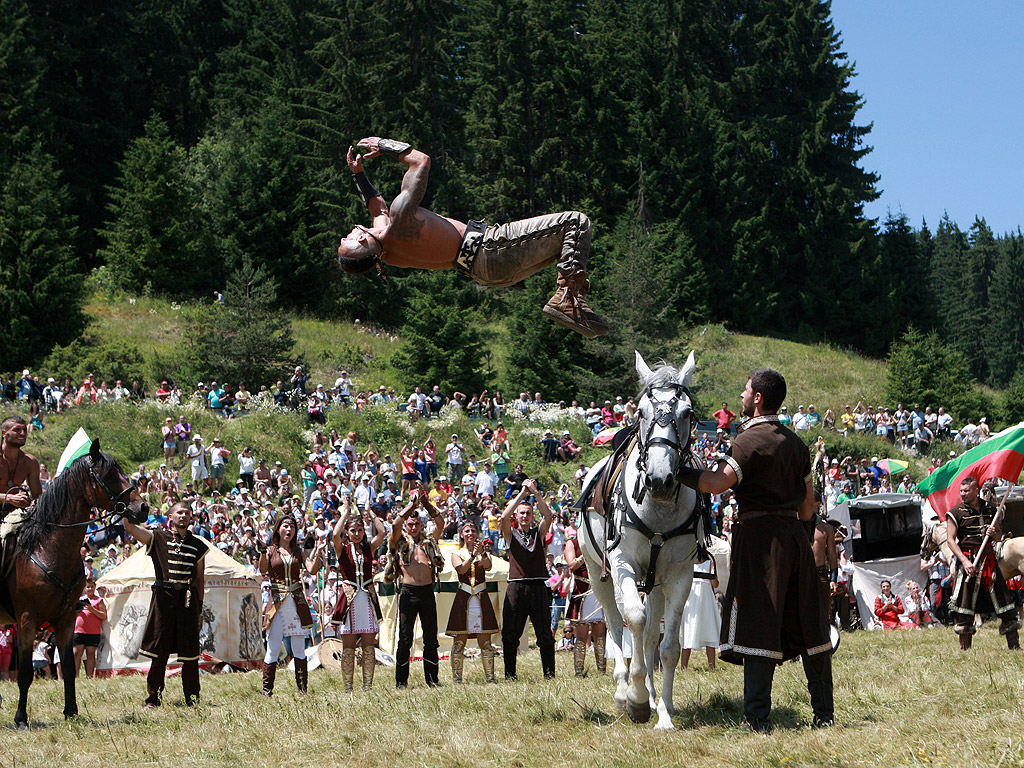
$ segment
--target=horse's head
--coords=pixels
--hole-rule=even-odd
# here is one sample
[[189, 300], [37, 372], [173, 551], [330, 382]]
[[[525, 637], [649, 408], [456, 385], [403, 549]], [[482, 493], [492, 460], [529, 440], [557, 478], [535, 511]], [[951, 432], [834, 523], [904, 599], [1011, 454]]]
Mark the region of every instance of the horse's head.
[[91, 445], [89, 456], [89, 482], [92, 488], [93, 502], [97, 507], [123, 516], [133, 523], [140, 524], [147, 520], [149, 512], [149, 506], [141, 497], [134, 482], [127, 477], [114, 459], [101, 451], [99, 439], [94, 439]]
[[636, 351], [636, 369], [639, 374], [642, 388], [638, 401], [639, 429], [637, 435], [639, 453], [638, 467], [641, 471], [645, 488], [655, 501], [669, 501], [678, 491], [677, 472], [686, 460], [693, 420], [692, 402], [689, 389], [695, 367], [695, 359], [692, 350], [682, 370], [663, 364], [652, 370], [643, 359], [640, 353]]

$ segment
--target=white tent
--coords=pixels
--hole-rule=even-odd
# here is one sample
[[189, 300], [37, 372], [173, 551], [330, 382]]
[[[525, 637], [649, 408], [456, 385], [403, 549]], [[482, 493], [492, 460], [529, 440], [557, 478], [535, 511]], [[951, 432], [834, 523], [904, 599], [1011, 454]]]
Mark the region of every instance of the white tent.
[[[926, 588], [927, 574], [920, 570], [919, 546], [921, 533], [929, 524], [934, 515], [929, 504], [918, 495], [890, 493], [870, 495], [850, 500], [830, 510], [829, 517], [838, 520], [851, 532], [844, 543], [854, 567], [851, 588], [856, 598], [863, 626], [870, 627], [873, 622], [875, 597], [880, 594], [881, 579], [891, 580], [893, 593], [905, 600], [908, 595], [907, 582], [911, 580]], [[882, 521], [881, 529], [870, 532], [877, 544], [882, 533], [890, 533], [894, 541], [899, 538], [899, 552], [890, 557], [859, 558], [856, 551], [869, 549], [859, 544], [865, 533], [863, 520], [865, 511], [878, 513], [873, 516]], [[900, 510], [920, 508], [920, 529], [905, 527], [910, 517], [916, 524], [916, 515], [899, 515]]]
[[[241, 565], [208, 543], [209, 551], [205, 558], [205, 590], [200, 642], [202, 652], [207, 658], [211, 657], [245, 667], [253, 667], [265, 655], [260, 620], [262, 605], [259, 580]], [[138, 654], [150, 607], [151, 589], [155, 576], [152, 560], [141, 548], [130, 557], [98, 580], [98, 587], [106, 587], [105, 597], [108, 610], [108, 620], [103, 623], [102, 638], [97, 658], [97, 670], [104, 674], [147, 671], [150, 660]]]
[[[444, 634], [452, 604], [458, 588], [458, 577], [451, 564], [451, 553], [458, 549], [457, 543], [441, 541], [439, 546], [446, 565], [440, 576], [440, 591], [435, 594], [437, 606], [438, 639], [442, 656], [450, 651], [452, 638]], [[383, 616], [379, 636], [379, 647], [388, 654], [394, 655], [397, 644], [398, 629], [397, 602], [394, 585], [383, 584], [382, 575], [376, 576], [379, 600]], [[509, 563], [496, 555], [492, 555], [492, 569], [485, 574], [489, 585], [488, 594], [500, 626], [502, 618], [501, 610], [507, 585]], [[417, 620], [412, 656], [419, 658], [422, 654], [422, 635], [420, 626]], [[500, 636], [491, 638], [500, 645]]]

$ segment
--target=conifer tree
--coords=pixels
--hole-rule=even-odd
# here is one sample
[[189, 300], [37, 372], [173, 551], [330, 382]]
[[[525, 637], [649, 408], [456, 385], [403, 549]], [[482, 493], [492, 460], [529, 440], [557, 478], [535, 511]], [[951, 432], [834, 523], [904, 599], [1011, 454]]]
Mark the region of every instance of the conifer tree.
[[990, 371], [990, 383], [999, 386], [1007, 384], [1019, 371], [1024, 372], [1024, 366], [1021, 362], [1021, 351], [1024, 347], [1024, 234], [1019, 230], [1003, 238], [999, 245], [997, 261], [993, 271], [990, 285], [984, 348]]
[[74, 252], [76, 229], [70, 210], [70, 199], [52, 157], [38, 147], [14, 160], [7, 170], [0, 187], [0, 336], [5, 340], [0, 346], [0, 370], [12, 370], [41, 360], [53, 345], [70, 342], [85, 326], [81, 308], [83, 281]]
[[450, 271], [423, 272], [410, 287], [405, 326], [401, 329], [406, 342], [396, 356], [396, 363], [407, 386], [431, 387], [436, 384], [448, 395], [456, 388], [470, 395], [482, 391], [487, 385], [487, 371], [483, 369], [484, 350], [478, 324], [472, 305], [472, 288]]
[[111, 218], [107, 228], [101, 231], [108, 245], [98, 253], [106, 261], [111, 278], [125, 290], [140, 292], [148, 286], [156, 293], [179, 297], [205, 295], [218, 285], [218, 263], [211, 260], [209, 241], [205, 224], [202, 219], [196, 191], [189, 176], [185, 151], [172, 140], [166, 123], [155, 114], [147, 124], [145, 134], [133, 142], [120, 165], [120, 179], [110, 191], [109, 211]]

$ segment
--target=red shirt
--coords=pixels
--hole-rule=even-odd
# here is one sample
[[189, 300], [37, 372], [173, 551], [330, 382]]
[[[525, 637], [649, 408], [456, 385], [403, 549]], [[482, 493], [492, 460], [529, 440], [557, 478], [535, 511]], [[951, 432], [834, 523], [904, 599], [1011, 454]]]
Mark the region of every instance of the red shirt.
[[735, 418], [736, 414], [723, 408], [718, 410], [713, 414], [717, 420], [717, 428], [729, 429], [731, 424], [731, 420]]
[[[77, 614], [75, 624], [74, 632], [84, 634], [101, 634], [101, 619], [94, 614], [86, 607]], [[98, 595], [89, 600], [90, 605], [96, 607], [103, 603], [103, 598]]]

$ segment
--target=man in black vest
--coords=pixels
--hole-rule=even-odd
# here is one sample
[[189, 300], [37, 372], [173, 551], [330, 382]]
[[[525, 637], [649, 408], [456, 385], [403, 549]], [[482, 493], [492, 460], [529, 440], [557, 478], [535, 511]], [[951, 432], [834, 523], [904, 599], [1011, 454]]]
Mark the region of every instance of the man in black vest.
[[124, 529], [145, 547], [153, 561], [155, 572], [149, 616], [144, 632], [140, 653], [152, 659], [147, 679], [146, 708], [155, 708], [161, 705], [166, 665], [170, 653], [175, 653], [182, 666], [181, 676], [186, 705], [198, 704], [200, 689], [198, 662], [200, 654], [200, 628], [205, 586], [205, 557], [209, 550], [204, 542], [189, 531], [192, 515], [191, 506], [179, 501], [167, 513], [169, 531], [159, 527], [152, 531], [124, 520]]
[[[545, 538], [553, 519], [552, 512], [538, 491], [536, 480], [526, 479], [519, 493], [507, 505], [500, 520], [500, 531], [508, 546], [509, 564], [508, 583], [503, 606], [502, 641], [506, 680], [515, 680], [518, 646], [528, 618], [532, 624], [536, 635], [544, 677], [552, 680], [555, 676], [555, 641], [550, 627], [551, 605], [551, 594], [547, 584], [548, 576], [545, 560]], [[536, 497], [536, 505], [543, 518], [539, 526], [535, 526], [534, 507], [526, 500], [530, 496]]]

